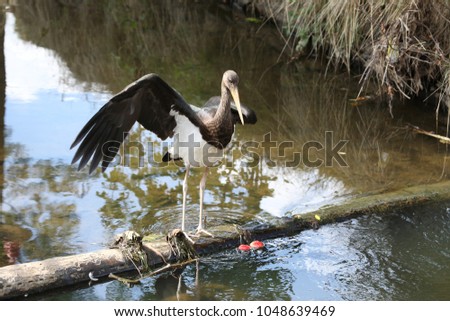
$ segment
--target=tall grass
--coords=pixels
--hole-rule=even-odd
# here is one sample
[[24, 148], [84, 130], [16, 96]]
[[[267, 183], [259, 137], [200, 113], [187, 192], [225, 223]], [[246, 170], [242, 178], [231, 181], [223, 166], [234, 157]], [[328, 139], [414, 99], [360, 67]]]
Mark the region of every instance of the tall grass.
[[283, 22], [284, 31], [290, 39], [295, 39], [295, 51], [314, 52], [326, 55], [333, 66], [339, 67], [343, 66], [349, 70], [356, 65], [362, 66], [361, 79], [362, 90], [373, 78], [379, 83], [380, 94], [388, 98], [391, 107], [392, 98], [395, 94], [408, 98], [419, 96], [424, 98], [437, 97], [438, 107], [442, 105], [448, 107], [450, 102], [450, 56], [450, 3], [444, 0], [432, 1], [412, 1], [315, 0], [304, 0], [300, 1], [282, 0], [275, 2], [268, 0], [257, 0], [258, 4], [264, 6], [266, 12], [277, 20]]

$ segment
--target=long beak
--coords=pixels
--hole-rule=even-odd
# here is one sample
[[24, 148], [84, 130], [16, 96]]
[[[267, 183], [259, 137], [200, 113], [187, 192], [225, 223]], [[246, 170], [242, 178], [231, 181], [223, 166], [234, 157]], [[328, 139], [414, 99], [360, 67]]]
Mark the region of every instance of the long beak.
[[241, 122], [244, 126], [244, 121], [242, 112], [240, 102], [239, 95], [237, 87], [233, 87], [229, 89], [237, 109]]

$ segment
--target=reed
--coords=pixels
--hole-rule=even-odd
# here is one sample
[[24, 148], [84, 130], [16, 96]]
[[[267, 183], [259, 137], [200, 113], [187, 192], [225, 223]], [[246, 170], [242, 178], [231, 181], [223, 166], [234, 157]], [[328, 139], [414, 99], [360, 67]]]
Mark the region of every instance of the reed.
[[291, 49], [297, 52], [320, 54], [328, 57], [329, 65], [354, 71], [356, 66], [361, 66], [361, 88], [363, 89], [374, 79], [379, 85], [379, 94], [387, 99], [391, 108], [393, 95], [398, 95], [405, 98], [418, 97], [427, 98], [432, 97], [436, 98], [438, 111], [440, 106], [448, 107], [450, 100], [450, 70], [450, 38], [448, 32], [450, 28], [450, 3], [444, 0], [432, 1], [378, 1], [348, 0], [304, 0], [300, 1], [284, 0], [278, 1], [276, 5], [270, 0], [257, 0], [258, 5], [264, 6], [269, 16], [281, 21], [288, 40], [293, 40]]

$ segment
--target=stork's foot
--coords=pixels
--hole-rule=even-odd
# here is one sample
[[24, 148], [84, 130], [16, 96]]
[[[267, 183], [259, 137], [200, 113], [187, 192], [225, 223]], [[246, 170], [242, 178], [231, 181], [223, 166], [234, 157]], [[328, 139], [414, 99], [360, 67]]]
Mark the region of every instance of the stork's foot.
[[169, 232], [167, 236], [166, 235], [166, 240], [170, 247], [172, 253], [178, 261], [190, 260], [198, 257], [194, 247], [195, 242], [184, 232], [180, 229], [174, 229], [173, 231]]
[[184, 236], [188, 242], [192, 243], [190, 244], [195, 244], [195, 242], [190, 238], [192, 237], [189, 237], [193, 235], [190, 235], [187, 233], [183, 231]]
[[198, 227], [195, 232], [196, 233], [190, 236], [195, 237], [202, 237], [200, 236], [214, 237], [214, 235], [201, 227]]

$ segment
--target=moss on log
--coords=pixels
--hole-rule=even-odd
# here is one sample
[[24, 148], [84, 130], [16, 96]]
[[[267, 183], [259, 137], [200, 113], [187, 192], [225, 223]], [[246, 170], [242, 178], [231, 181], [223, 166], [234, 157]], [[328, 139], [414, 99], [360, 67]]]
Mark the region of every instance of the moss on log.
[[[91, 277], [98, 278], [114, 273], [126, 272], [135, 269], [133, 262], [127, 259], [119, 249], [106, 249], [89, 253], [53, 258], [41, 261], [8, 266], [0, 268], [0, 299], [8, 299], [84, 282], [89, 282]], [[398, 191], [381, 194], [355, 197], [342, 204], [327, 206], [313, 212], [294, 215], [288, 218], [279, 218], [269, 225], [257, 225], [248, 227], [247, 237], [262, 239], [291, 235], [305, 229], [314, 228], [318, 225], [332, 223], [361, 215], [375, 213], [380, 214], [393, 212], [393, 210], [406, 208], [432, 201], [439, 201], [450, 200], [450, 180], [439, 183], [406, 188]], [[195, 245], [195, 249], [201, 256], [239, 245], [241, 233], [234, 226], [228, 225], [207, 228], [214, 234], [215, 238], [200, 238]], [[163, 240], [147, 242], [144, 239], [143, 248], [147, 254], [148, 266], [153, 268], [163, 263], [162, 255], [169, 262], [171, 247]], [[320, 223], [314, 216], [320, 215]]]
[[[126, 259], [119, 249], [105, 249], [88, 253], [53, 258], [40, 261], [7, 266], [0, 268], [0, 298], [5, 299], [17, 297], [52, 289], [84, 282], [90, 281], [91, 277], [98, 278], [106, 276], [112, 273], [119, 273], [136, 269], [130, 260]], [[164, 242], [156, 242], [149, 246], [144, 244], [144, 248], [150, 265], [155, 266], [162, 263], [162, 259], [156, 250], [165, 256], [169, 256], [170, 247]]]
[[450, 199], [450, 181], [446, 180], [438, 183], [409, 187], [386, 193], [372, 195], [356, 196], [338, 205], [325, 206], [316, 211], [305, 214], [295, 215], [295, 219], [299, 220], [310, 219], [316, 215], [321, 216], [321, 224], [325, 224], [343, 220], [349, 218], [366, 214], [380, 214], [389, 213], [397, 209], [407, 208], [431, 201], [444, 201]]

